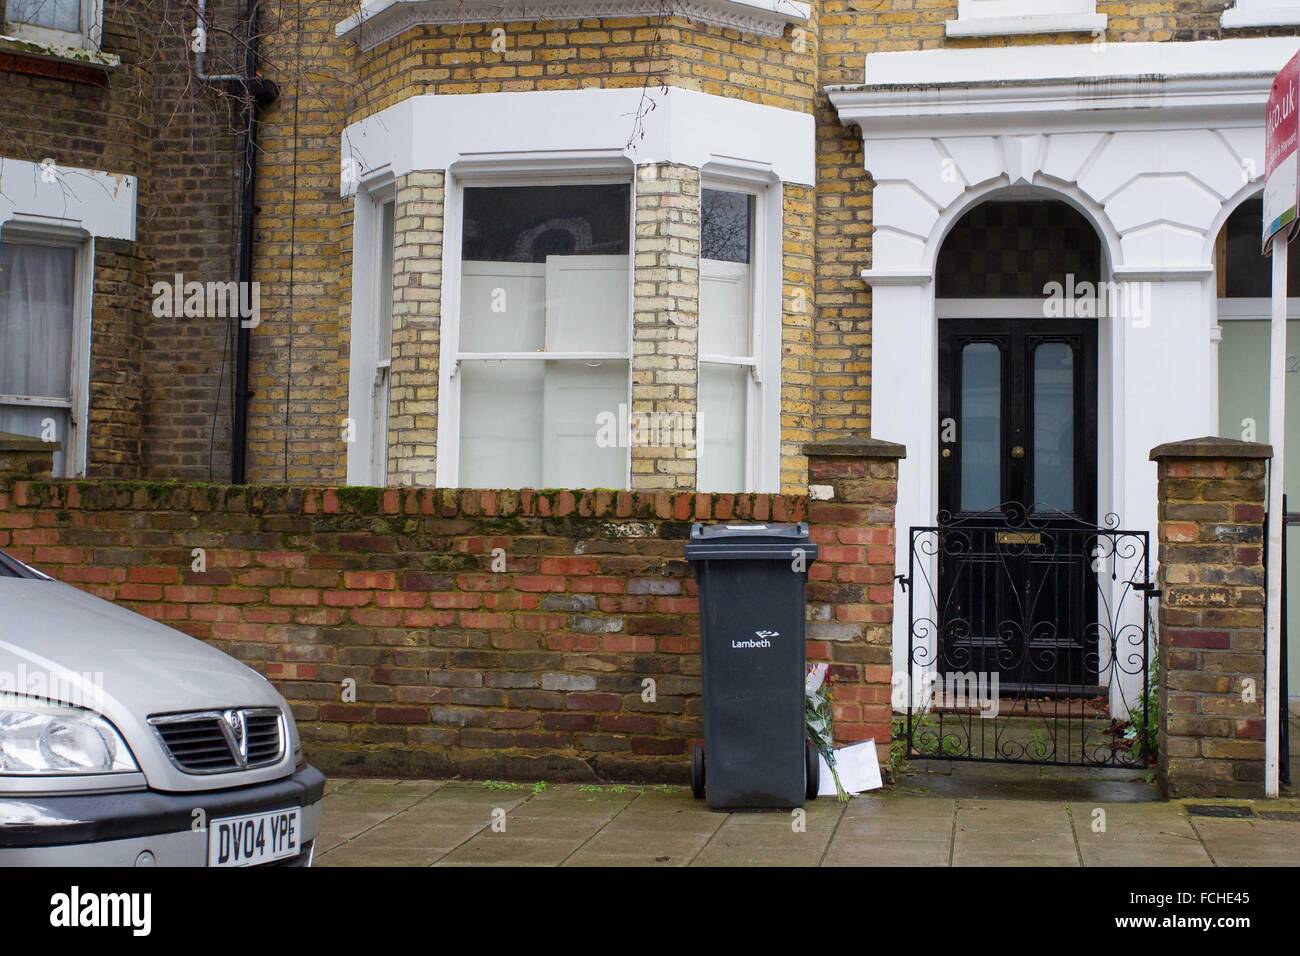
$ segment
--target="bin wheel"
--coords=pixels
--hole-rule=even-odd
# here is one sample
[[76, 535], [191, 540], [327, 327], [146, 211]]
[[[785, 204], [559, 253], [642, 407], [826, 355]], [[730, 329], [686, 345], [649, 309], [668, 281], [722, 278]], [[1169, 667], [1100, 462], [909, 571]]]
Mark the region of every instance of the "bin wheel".
[[811, 800], [817, 797], [820, 787], [820, 762], [818, 752], [810, 740], [806, 740], [806, 798]]
[[705, 759], [703, 746], [693, 744], [691, 760], [691, 783], [693, 796], [697, 799], [702, 799], [705, 795]]

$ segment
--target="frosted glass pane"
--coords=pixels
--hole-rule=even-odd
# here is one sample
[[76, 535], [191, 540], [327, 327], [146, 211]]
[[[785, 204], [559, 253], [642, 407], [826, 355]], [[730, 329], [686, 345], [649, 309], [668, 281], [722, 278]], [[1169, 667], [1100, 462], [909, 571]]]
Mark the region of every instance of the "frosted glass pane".
[[697, 486], [699, 490], [713, 492], [741, 492], [750, 490], [746, 487], [746, 458], [748, 443], [748, 371], [745, 367], [702, 363], [699, 369], [699, 411], [697, 460]]
[[462, 362], [459, 486], [469, 488], [542, 488], [542, 394], [546, 362]]
[[545, 264], [545, 349], [549, 352], [626, 352], [628, 348], [629, 324], [629, 256], [588, 256], [549, 256]]
[[71, 354], [73, 333], [75, 249], [0, 242], [0, 395], [71, 399]]
[[459, 486], [473, 488], [627, 488], [627, 436], [615, 425], [602, 429], [602, 422], [626, 421], [629, 364], [610, 360], [593, 365], [582, 361], [558, 362], [525, 360], [510, 362], [467, 361], [462, 364]]
[[[625, 442], [618, 442], [618, 428], [601, 430], [602, 421], [619, 421], [620, 406], [627, 405], [629, 368], [627, 362], [605, 361], [596, 365], [580, 362], [547, 362], [543, 398], [542, 479], [545, 487], [626, 489], [628, 452]], [[614, 441], [607, 440], [612, 430]]]
[[460, 348], [461, 352], [532, 352], [542, 350], [544, 342], [546, 287], [544, 264], [467, 261], [463, 264], [461, 299], [462, 318]]
[[1036, 507], [1068, 512], [1074, 511], [1074, 448], [1075, 420], [1073, 350], [1067, 343], [1044, 343], [1035, 349], [1033, 394], [1034, 438], [1034, 495]]
[[8, 20], [12, 21], [72, 32], [80, 32], [81, 0], [9, 0], [6, 8]]
[[66, 468], [71, 437], [68, 412], [64, 409], [28, 406], [0, 405], [0, 431], [42, 439], [46, 438], [45, 420], [52, 419], [54, 424], [53, 437], [60, 444], [53, 457], [53, 475], [64, 476], [69, 474]]
[[991, 343], [976, 343], [964, 346], [962, 354], [960, 410], [961, 509], [965, 511], [983, 511], [997, 507], [1001, 502], [1001, 436], [1000, 432], [1001, 392], [1001, 350]]
[[701, 268], [699, 354], [734, 357], [752, 357], [751, 323], [751, 265], [702, 259]]

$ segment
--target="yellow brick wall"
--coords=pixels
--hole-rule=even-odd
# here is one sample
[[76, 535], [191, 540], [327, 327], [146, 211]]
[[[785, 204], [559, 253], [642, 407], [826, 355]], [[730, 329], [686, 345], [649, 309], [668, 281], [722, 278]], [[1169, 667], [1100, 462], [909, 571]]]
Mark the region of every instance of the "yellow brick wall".
[[[415, 95], [631, 87], [668, 85], [806, 112], [810, 112], [816, 67], [812, 49], [793, 42], [789, 30], [784, 37], [764, 37], [668, 17], [428, 26], [411, 30], [359, 56], [359, 85], [347, 103], [353, 120]], [[504, 29], [504, 51], [493, 48], [493, 29]]]
[[253, 332], [247, 478], [253, 483], [344, 481], [346, 458], [343, 430], [347, 411], [348, 366], [347, 360], [351, 275], [351, 202], [340, 199], [340, 136], [346, 120], [343, 104], [346, 90], [354, 86], [355, 55], [350, 45], [333, 39], [340, 5], [316, 0], [287, 0], [262, 7], [263, 72], [280, 85], [280, 99], [263, 111], [257, 171], [254, 276], [261, 284], [261, 323]]

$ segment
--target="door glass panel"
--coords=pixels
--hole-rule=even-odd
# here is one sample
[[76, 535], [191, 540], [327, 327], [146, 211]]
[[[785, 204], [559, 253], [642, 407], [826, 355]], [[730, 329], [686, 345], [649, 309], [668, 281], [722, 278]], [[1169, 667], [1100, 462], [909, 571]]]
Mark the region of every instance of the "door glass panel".
[[1035, 508], [1073, 512], [1075, 503], [1074, 484], [1075, 447], [1074, 357], [1072, 347], [1065, 343], [1045, 343], [1036, 347], [1034, 354], [1033, 399], [1033, 481]]
[[992, 343], [973, 343], [962, 348], [960, 412], [961, 509], [965, 511], [983, 511], [997, 507], [1001, 502], [1001, 350]]

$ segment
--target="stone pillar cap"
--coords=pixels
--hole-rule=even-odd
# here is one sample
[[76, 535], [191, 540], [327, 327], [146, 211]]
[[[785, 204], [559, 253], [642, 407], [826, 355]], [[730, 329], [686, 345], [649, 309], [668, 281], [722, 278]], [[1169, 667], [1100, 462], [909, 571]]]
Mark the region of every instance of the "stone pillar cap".
[[1164, 458], [1269, 459], [1273, 457], [1272, 445], [1227, 438], [1207, 436], [1199, 438], [1165, 443], [1157, 446], [1150, 452], [1150, 460], [1157, 461]]
[[4, 432], [0, 432], [0, 452], [43, 451], [52, 452], [61, 449], [61, 442], [48, 442], [28, 436]]
[[848, 457], [904, 459], [907, 453], [905, 445], [875, 438], [854, 438], [837, 439], [824, 442], [810, 442], [802, 446], [803, 455], [810, 457]]

